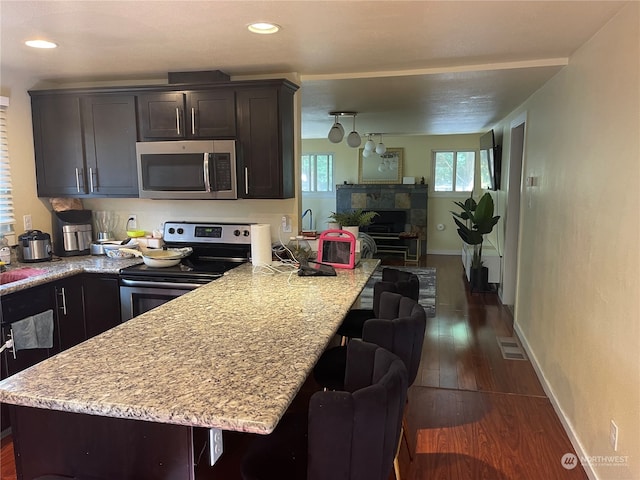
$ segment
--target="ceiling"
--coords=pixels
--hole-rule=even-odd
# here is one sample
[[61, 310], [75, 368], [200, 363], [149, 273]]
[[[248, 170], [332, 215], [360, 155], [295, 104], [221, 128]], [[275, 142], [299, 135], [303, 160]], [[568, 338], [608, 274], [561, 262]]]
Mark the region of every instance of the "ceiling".
[[[35, 82], [119, 81], [165, 78], [168, 71], [222, 70], [234, 77], [262, 74], [297, 73], [302, 86], [302, 138], [325, 138], [332, 123], [329, 110], [357, 111], [356, 128], [360, 133], [377, 132], [402, 135], [468, 133], [482, 132], [513, 110], [568, 63], [569, 57], [611, 18], [626, 2], [612, 1], [299, 1], [122, 1], [0, 0], [1, 70], [33, 76]], [[280, 33], [269, 36], [248, 33], [246, 25], [254, 21], [270, 21], [282, 26]], [[56, 50], [38, 51], [24, 46], [25, 39], [42, 36], [59, 44]], [[352, 119], [344, 119], [347, 132], [352, 129]]]

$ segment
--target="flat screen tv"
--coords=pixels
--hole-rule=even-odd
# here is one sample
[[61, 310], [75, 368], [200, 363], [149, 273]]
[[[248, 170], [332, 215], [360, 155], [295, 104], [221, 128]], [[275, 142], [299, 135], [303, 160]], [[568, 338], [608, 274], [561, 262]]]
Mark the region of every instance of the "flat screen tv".
[[500, 146], [496, 144], [495, 140], [494, 131], [492, 130], [480, 137], [480, 162], [481, 184], [481, 189], [492, 190], [499, 190], [501, 177], [501, 165]]

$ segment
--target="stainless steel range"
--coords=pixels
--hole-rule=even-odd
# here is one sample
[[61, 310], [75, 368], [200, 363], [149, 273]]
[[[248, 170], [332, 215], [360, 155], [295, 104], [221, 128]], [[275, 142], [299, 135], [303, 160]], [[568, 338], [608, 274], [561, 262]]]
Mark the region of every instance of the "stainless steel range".
[[193, 248], [193, 253], [182, 260], [180, 264], [172, 267], [155, 268], [142, 264], [120, 269], [120, 293], [122, 322], [128, 320], [220, 277], [227, 271], [250, 260], [251, 247], [250, 224], [241, 224], [198, 222], [164, 222], [164, 240], [167, 247], [181, 247], [188, 246]]

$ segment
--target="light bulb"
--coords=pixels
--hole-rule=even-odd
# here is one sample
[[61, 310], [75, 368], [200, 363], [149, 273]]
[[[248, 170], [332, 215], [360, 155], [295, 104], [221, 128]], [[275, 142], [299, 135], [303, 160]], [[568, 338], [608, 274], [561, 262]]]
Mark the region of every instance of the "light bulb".
[[384, 144], [381, 142], [377, 145], [375, 150], [378, 155], [381, 155], [385, 153], [386, 152], [386, 148]]
[[343, 129], [341, 131], [341, 127], [340, 123], [335, 123], [332, 127], [328, 135], [328, 138], [330, 142], [335, 143], [340, 143], [342, 140], [344, 136]]
[[353, 131], [348, 135], [347, 139], [347, 143], [350, 147], [355, 148], [360, 146], [361, 144], [361, 138], [359, 134], [355, 131]]
[[374, 150], [375, 146], [375, 144], [371, 138], [369, 138], [365, 144], [364, 146], [364, 150], [368, 152], [372, 152]]
[[368, 150], [365, 148], [362, 153], [363, 157], [367, 158], [371, 156], [372, 152], [373, 151]]

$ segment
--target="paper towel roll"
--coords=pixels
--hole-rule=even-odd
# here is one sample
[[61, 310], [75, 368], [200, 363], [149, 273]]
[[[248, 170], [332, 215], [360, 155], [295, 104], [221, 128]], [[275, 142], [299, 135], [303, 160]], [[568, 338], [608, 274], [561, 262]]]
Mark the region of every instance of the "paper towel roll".
[[252, 264], [256, 266], [272, 265], [271, 233], [271, 224], [252, 224], [250, 229], [251, 239], [251, 254]]

